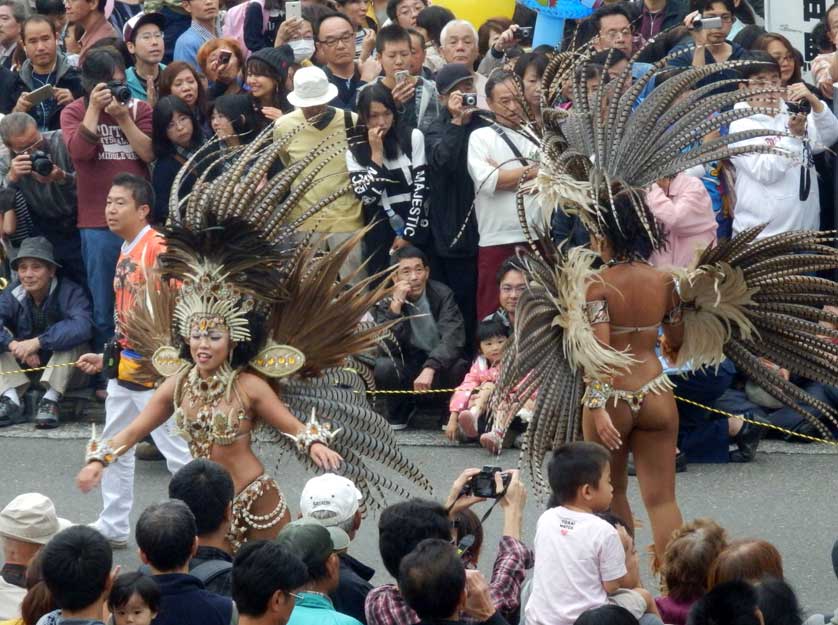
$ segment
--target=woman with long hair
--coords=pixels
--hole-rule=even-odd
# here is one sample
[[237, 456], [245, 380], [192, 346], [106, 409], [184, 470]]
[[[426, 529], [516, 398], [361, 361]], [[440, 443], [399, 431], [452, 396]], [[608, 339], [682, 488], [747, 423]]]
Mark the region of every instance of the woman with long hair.
[[751, 49], [766, 52], [775, 59], [779, 67], [782, 86], [786, 87], [803, 82], [802, 75], [802, 58], [788, 39], [783, 34], [769, 32], [758, 37]]
[[197, 55], [197, 61], [202, 71], [209, 81], [207, 96], [210, 103], [222, 95], [233, 95], [244, 92], [244, 80], [243, 73], [245, 62], [245, 56], [239, 43], [234, 39], [226, 37], [212, 39], [201, 46]]
[[[185, 102], [177, 96], [169, 95], [160, 99], [154, 108], [152, 119], [152, 145], [156, 158], [152, 178], [152, 184], [155, 192], [154, 223], [164, 224], [168, 216], [169, 201], [173, 183], [179, 171], [204, 143], [203, 131], [193, 112]], [[178, 190], [178, 198], [189, 194], [196, 178], [195, 174], [191, 172], [184, 177]]]
[[385, 269], [389, 263], [389, 252], [410, 245], [424, 247], [428, 239], [426, 163], [424, 136], [417, 128], [412, 130], [399, 124], [399, 112], [389, 89], [380, 83], [370, 85], [359, 92], [357, 108], [358, 114], [357, 132], [350, 139], [346, 158], [352, 186], [355, 193], [362, 202], [366, 223], [378, 222], [369, 233], [365, 241], [369, 257], [370, 271], [375, 272]]
[[288, 89], [287, 85], [289, 70], [294, 61], [294, 55], [292, 49], [288, 46], [264, 48], [249, 57], [245, 66], [246, 83], [250, 90], [255, 109], [261, 118], [261, 128], [294, 109], [287, 100]]
[[213, 133], [217, 139], [229, 147], [233, 147], [251, 142], [259, 132], [259, 121], [254, 110], [250, 96], [243, 94], [221, 96], [214, 101], [210, 109], [210, 121]]
[[167, 66], [161, 75], [159, 86], [159, 97], [174, 95], [182, 99], [189, 107], [195, 117], [205, 131], [208, 125], [207, 113], [207, 101], [204, 83], [201, 77], [191, 65], [182, 61], [175, 61]]
[[527, 118], [535, 123], [540, 123], [541, 117], [541, 87], [542, 77], [550, 59], [546, 53], [528, 52], [520, 56], [516, 59], [513, 71], [521, 82]]

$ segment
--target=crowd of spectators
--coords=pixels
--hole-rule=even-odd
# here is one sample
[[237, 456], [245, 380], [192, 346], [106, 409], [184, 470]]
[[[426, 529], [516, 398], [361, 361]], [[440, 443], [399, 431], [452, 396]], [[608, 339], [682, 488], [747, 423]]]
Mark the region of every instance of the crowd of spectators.
[[[414, 498], [390, 505], [379, 513], [377, 529], [363, 520], [363, 495], [350, 479], [329, 473], [309, 479], [302, 489], [297, 520], [285, 524], [273, 540], [249, 541], [235, 552], [224, 537], [231, 524], [232, 478], [221, 465], [205, 459], [192, 460], [171, 479], [168, 499], [143, 509], [134, 527], [139, 559], [133, 564], [113, 568], [113, 543], [93, 527], [75, 524], [59, 516], [51, 499], [37, 492], [18, 495], [0, 511], [4, 563], [0, 573], [0, 622], [4, 625], [320, 625], [437, 625], [455, 623], [498, 625], [725, 625], [822, 625], [836, 621], [832, 613], [804, 616], [793, 589], [784, 579], [782, 556], [772, 544], [762, 539], [733, 539], [711, 518], [694, 519], [673, 533], [650, 586], [642, 586], [637, 549], [629, 525], [609, 511], [612, 496], [608, 450], [594, 443], [567, 443], [553, 452], [548, 467], [550, 498], [539, 518], [530, 547], [522, 531], [527, 493], [516, 471], [494, 474], [491, 490], [503, 516], [501, 535], [494, 549], [474, 508], [487, 494], [475, 482], [487, 478], [479, 469], [468, 469], [455, 479], [446, 502]], [[378, 585], [372, 582], [376, 572], [354, 554], [353, 541], [360, 531], [377, 532], [378, 550], [390, 581]], [[477, 568], [485, 551], [494, 558], [489, 580]]]

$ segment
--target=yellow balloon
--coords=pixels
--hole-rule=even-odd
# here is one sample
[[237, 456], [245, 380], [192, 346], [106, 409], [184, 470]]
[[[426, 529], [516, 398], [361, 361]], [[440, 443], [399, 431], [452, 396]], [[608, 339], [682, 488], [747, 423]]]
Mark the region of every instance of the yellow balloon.
[[515, 0], [434, 0], [433, 4], [445, 7], [449, 9], [455, 14], [456, 18], [467, 20], [473, 24], [475, 28], [479, 28], [484, 22], [491, 18], [498, 17], [504, 17], [511, 18], [515, 8]]

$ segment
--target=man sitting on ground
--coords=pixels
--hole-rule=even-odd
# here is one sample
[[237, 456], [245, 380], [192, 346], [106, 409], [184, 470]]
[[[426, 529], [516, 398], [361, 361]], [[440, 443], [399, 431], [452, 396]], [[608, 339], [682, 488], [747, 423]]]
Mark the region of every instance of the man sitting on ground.
[[72, 281], [56, 276], [56, 271], [60, 266], [54, 258], [52, 245], [45, 237], [31, 237], [22, 242], [17, 258], [11, 261], [11, 268], [18, 272], [19, 283], [0, 293], [0, 321], [4, 329], [0, 333], [0, 371], [5, 372], [0, 378], [0, 426], [10, 425], [22, 419], [21, 396], [30, 385], [30, 378], [19, 369], [47, 366], [40, 376], [40, 382], [47, 390], [37, 407], [35, 426], [41, 428], [56, 428], [59, 423], [59, 401], [71, 382], [75, 370], [70, 365], [86, 352], [93, 332], [91, 305], [83, 289]]

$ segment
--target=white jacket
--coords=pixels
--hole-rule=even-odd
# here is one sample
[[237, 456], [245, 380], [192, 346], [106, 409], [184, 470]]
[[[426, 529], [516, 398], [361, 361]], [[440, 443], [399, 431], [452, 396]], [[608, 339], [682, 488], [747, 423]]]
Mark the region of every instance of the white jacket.
[[[802, 229], [818, 229], [820, 222], [820, 210], [817, 173], [814, 167], [810, 167], [811, 187], [807, 200], [800, 202], [799, 191], [803, 142], [799, 137], [775, 137], [767, 136], [740, 142], [734, 145], [770, 145], [784, 149], [794, 155], [796, 160], [773, 154], [754, 154], [738, 156], [731, 159], [736, 171], [736, 205], [734, 209], [733, 232], [737, 233], [763, 223], [768, 223], [761, 237]], [[822, 113], [813, 112], [808, 115], [807, 126], [810, 144], [814, 153], [818, 153], [838, 141], [838, 120], [825, 103]], [[761, 129], [787, 131], [789, 115], [783, 102], [780, 113], [773, 117], [763, 114], [758, 114], [735, 121], [730, 126], [730, 134], [744, 130]], [[748, 103], [736, 103], [735, 108], [748, 108]]]

